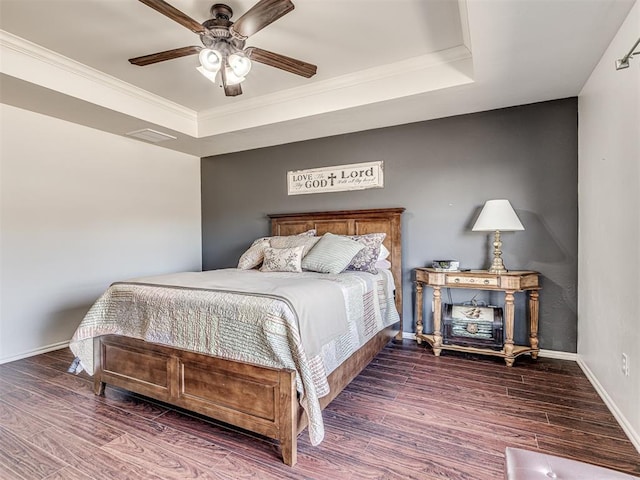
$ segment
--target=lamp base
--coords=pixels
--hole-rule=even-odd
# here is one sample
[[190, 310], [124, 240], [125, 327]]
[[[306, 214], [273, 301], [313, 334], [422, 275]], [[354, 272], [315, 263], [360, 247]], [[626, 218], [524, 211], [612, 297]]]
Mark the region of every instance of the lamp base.
[[502, 243], [500, 237], [500, 231], [496, 230], [493, 245], [494, 249], [493, 256], [493, 260], [491, 266], [488, 271], [493, 274], [497, 274], [506, 273], [507, 271], [504, 265], [501, 255], [502, 251], [501, 250]]
[[501, 274], [506, 273], [509, 271], [505, 268], [495, 268], [494, 269], [493, 264], [491, 268], [489, 268], [488, 272], [494, 274]]

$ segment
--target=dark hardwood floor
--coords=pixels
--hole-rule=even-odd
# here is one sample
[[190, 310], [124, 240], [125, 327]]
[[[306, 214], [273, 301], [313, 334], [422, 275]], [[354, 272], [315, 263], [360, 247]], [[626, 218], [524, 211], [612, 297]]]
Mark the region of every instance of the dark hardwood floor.
[[89, 377], [65, 373], [73, 355], [66, 349], [0, 365], [0, 479], [129, 479], [332, 479], [503, 479], [504, 447], [511, 446], [542, 451], [640, 475], [640, 456], [577, 365], [569, 361], [520, 357], [511, 369], [498, 359], [445, 352], [439, 359], [429, 350], [405, 339], [403, 345], [389, 344], [324, 412], [326, 436], [320, 447], [310, 446], [306, 430], [299, 438], [298, 464], [293, 469], [281, 463], [277, 446], [272, 441], [231, 430], [108, 386], [104, 397], [95, 397]]

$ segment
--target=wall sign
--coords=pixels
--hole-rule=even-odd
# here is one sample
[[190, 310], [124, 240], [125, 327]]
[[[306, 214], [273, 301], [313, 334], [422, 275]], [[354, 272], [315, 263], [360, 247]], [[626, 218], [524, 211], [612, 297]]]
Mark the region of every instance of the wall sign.
[[383, 161], [372, 162], [294, 171], [288, 171], [287, 176], [288, 195], [294, 195], [366, 189], [373, 188], [383, 188], [384, 184], [383, 167]]

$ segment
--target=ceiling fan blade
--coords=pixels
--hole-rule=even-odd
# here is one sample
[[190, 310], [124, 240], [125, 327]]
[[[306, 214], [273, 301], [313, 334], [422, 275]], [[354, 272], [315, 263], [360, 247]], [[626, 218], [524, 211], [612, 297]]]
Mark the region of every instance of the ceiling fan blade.
[[230, 32], [233, 36], [243, 40], [257, 32], [289, 12], [294, 9], [293, 3], [289, 0], [261, 0], [241, 16], [230, 28]]
[[156, 53], [134, 58], [128, 60], [131, 64], [139, 66], [144, 66], [152, 64], [199, 53], [202, 47], [196, 46], [189, 46]]
[[150, 7], [194, 32], [200, 34], [206, 32], [205, 28], [199, 23], [184, 13], [163, 0], [138, 0], [142, 3]]
[[309, 78], [316, 74], [317, 70], [317, 66], [306, 62], [295, 59], [279, 54], [268, 51], [255, 47], [249, 47], [245, 49], [245, 54], [253, 61], [284, 70], [304, 77]]

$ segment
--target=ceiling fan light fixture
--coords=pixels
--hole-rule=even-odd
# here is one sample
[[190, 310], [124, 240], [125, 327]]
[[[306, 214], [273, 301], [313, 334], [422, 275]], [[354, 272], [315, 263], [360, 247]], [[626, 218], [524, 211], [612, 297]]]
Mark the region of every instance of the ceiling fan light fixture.
[[226, 83], [228, 85], [234, 85], [238, 84], [242, 82], [246, 79], [244, 76], [237, 75], [232, 68], [228, 67], [225, 67], [225, 71]]
[[220, 70], [222, 63], [222, 57], [221, 53], [216, 50], [206, 48], [201, 50], [199, 54], [199, 58], [202, 68], [207, 71], [211, 72], [216, 73]]
[[245, 77], [249, 72], [251, 70], [252, 64], [249, 58], [243, 52], [239, 51], [232, 54], [228, 57], [228, 63], [234, 74], [238, 77]]
[[206, 70], [201, 66], [199, 66], [195, 68], [205, 77], [211, 81], [211, 82], [216, 83], [217, 72], [213, 72]]

